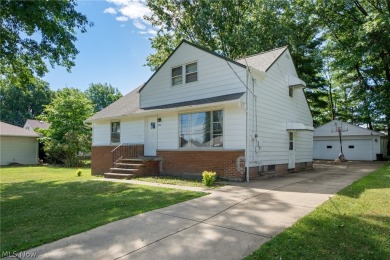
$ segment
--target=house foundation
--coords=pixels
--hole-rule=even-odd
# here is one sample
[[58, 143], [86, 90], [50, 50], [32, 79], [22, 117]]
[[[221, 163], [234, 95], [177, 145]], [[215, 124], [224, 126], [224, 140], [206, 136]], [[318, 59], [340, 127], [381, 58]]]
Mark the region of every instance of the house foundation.
[[239, 158], [245, 155], [244, 150], [222, 151], [188, 151], [182, 150], [176, 151], [170, 150], [157, 150], [157, 156], [162, 159], [162, 165], [161, 169], [163, 175], [169, 175], [202, 179], [202, 171], [209, 171], [216, 172], [218, 176], [222, 179], [236, 181], [243, 181], [245, 177], [244, 173], [239, 171], [238, 166], [237, 166]]

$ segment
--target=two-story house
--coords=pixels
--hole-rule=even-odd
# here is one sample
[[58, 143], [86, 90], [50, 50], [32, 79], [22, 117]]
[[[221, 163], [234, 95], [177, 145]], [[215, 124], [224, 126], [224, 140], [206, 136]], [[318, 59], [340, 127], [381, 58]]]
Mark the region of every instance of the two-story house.
[[244, 180], [271, 172], [283, 172], [300, 170], [312, 167], [313, 130], [311, 113], [303, 90], [305, 83], [299, 79], [288, 48], [284, 47], [236, 60], [227, 58], [186, 41], [182, 41], [167, 59], [150, 78], [147, 82], [87, 120], [93, 126], [92, 174], [102, 174], [108, 171], [119, 158], [113, 153], [126, 146], [133, 156], [144, 156], [159, 162], [160, 173], [174, 175], [184, 174], [198, 176], [205, 170], [216, 171], [221, 178], [233, 180]]

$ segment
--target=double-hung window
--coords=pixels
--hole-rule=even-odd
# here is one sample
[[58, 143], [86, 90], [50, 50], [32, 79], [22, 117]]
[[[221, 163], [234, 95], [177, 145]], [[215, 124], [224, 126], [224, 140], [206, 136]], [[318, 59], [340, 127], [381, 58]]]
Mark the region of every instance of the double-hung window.
[[172, 86], [179, 85], [177, 84], [182, 84], [183, 80], [182, 79], [182, 66], [180, 66], [172, 68]]
[[218, 110], [216, 111], [212, 111], [202, 112], [187, 114], [181, 114], [180, 118], [179, 141], [180, 147], [223, 147], [223, 110]]
[[185, 79], [185, 83], [187, 83], [196, 82], [198, 79], [198, 75], [197, 62], [193, 62], [185, 65], [181, 65], [176, 67], [173, 67], [171, 72], [172, 82], [171, 81], [172, 86], [178, 85], [182, 84], [184, 80], [182, 79]]
[[111, 143], [120, 143], [120, 122], [112, 122], [111, 125]]
[[197, 81], [197, 64], [195, 61], [194, 63], [188, 64], [186, 66], [186, 83], [188, 83]]

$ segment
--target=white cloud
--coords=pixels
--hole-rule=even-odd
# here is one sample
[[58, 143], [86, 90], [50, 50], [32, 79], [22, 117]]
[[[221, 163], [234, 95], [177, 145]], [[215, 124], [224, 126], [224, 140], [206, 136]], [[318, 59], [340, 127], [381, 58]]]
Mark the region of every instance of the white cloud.
[[152, 27], [150, 22], [144, 19], [144, 16], [148, 16], [152, 14], [151, 10], [147, 6], [144, 0], [106, 0], [106, 1], [115, 5], [115, 8], [109, 7], [103, 12], [111, 13], [116, 12], [121, 16], [116, 17], [116, 21], [125, 22], [132, 19], [134, 27], [138, 29], [140, 34], [145, 34], [156, 35], [157, 31]]
[[118, 13], [117, 12], [114, 8], [110, 7], [110, 8], [105, 9], [103, 13], [106, 13], [114, 15]]
[[142, 20], [136, 19], [133, 21], [133, 25], [137, 28], [141, 30], [145, 30], [146, 28], [146, 26], [140, 21]]
[[129, 18], [125, 16], [118, 16], [120, 17], [116, 17], [116, 20], [121, 22], [125, 22], [129, 20]]
[[135, 2], [130, 2], [119, 10], [121, 14], [130, 18], [131, 19], [144, 19], [142, 18], [146, 15], [150, 15], [151, 14], [151, 10], [143, 3], [133, 1]]
[[154, 35], [158, 34], [157, 33], [157, 31], [152, 29], [148, 29], [150, 30], [147, 30], [147, 33]]

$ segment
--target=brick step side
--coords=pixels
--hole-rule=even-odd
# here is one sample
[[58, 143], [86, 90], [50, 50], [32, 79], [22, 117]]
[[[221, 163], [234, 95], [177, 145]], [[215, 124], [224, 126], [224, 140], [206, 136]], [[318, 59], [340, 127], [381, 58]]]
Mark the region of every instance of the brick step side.
[[111, 173], [104, 173], [104, 178], [119, 179], [130, 179], [135, 176], [133, 175], [135, 174], [123, 173], [115, 173], [109, 172]]
[[127, 168], [139, 168], [143, 166], [143, 164], [139, 164], [127, 163], [115, 163], [115, 166], [118, 168], [122, 168], [120, 167]]
[[115, 173], [127, 172], [128, 173], [132, 172], [133, 173], [139, 171], [139, 169], [135, 169], [121, 168], [110, 168], [110, 172]]

